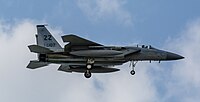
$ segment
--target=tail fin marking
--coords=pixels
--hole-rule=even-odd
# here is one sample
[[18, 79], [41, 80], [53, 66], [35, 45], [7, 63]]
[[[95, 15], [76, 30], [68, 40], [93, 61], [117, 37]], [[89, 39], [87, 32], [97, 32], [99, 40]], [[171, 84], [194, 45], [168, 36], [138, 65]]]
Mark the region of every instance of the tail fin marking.
[[37, 25], [37, 33], [36, 37], [37, 41], [37, 45], [48, 48], [49, 49], [54, 51], [59, 49], [63, 49], [62, 48], [58, 42], [56, 40], [47, 29], [44, 25]]

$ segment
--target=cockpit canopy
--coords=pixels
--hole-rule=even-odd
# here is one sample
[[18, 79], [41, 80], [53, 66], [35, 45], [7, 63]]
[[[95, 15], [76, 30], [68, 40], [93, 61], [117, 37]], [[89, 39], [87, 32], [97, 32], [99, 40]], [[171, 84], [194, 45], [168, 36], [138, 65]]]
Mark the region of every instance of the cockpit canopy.
[[150, 45], [138, 45], [136, 46], [140, 48], [151, 49], [157, 49], [155, 48]]

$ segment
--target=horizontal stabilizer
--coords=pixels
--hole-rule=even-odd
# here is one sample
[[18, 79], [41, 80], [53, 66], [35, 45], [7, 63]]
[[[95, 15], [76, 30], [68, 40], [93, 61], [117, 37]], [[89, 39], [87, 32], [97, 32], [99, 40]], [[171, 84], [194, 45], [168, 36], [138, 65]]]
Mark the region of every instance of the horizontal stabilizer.
[[29, 48], [31, 52], [37, 53], [41, 53], [46, 54], [44, 53], [49, 53], [53, 52], [53, 51], [47, 48], [37, 45], [29, 45], [28, 48]]
[[62, 36], [63, 43], [64, 42], [71, 42], [69, 43], [73, 46], [102, 46], [102, 45], [88, 40], [75, 35], [70, 34], [72, 35], [68, 35]]
[[49, 64], [46, 62], [32, 61], [30, 61], [30, 62], [27, 67], [27, 68], [31, 69], [35, 69], [46, 66]]

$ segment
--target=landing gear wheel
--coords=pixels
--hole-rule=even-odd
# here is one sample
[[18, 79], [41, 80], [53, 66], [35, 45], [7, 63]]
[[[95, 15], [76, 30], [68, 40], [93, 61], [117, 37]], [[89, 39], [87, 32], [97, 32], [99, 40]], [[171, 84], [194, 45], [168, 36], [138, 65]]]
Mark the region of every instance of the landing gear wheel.
[[131, 71], [130, 72], [131, 75], [135, 75], [135, 71], [133, 70]]
[[85, 74], [84, 72], [84, 76], [87, 78], [90, 78], [91, 76], [91, 72], [89, 70], [86, 70]]

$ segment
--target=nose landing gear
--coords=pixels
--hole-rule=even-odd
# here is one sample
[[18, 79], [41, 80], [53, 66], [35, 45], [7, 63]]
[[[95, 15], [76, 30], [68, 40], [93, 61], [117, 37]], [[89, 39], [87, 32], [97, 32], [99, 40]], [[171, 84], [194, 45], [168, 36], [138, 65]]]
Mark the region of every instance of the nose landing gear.
[[138, 61], [131, 61], [130, 64], [130, 66], [132, 69], [130, 72], [131, 75], [135, 75], [135, 70], [134, 69]]

